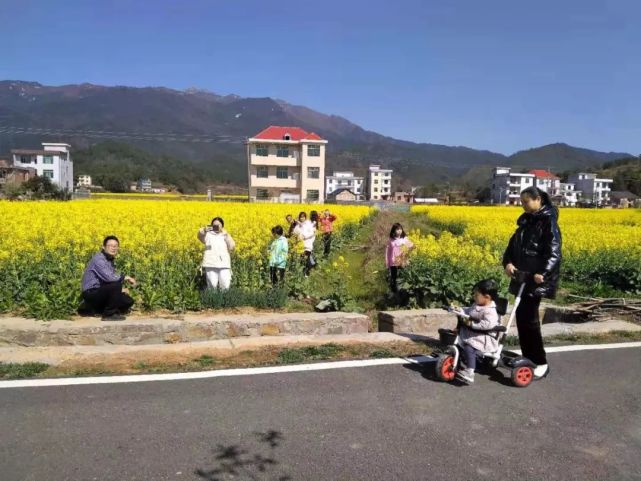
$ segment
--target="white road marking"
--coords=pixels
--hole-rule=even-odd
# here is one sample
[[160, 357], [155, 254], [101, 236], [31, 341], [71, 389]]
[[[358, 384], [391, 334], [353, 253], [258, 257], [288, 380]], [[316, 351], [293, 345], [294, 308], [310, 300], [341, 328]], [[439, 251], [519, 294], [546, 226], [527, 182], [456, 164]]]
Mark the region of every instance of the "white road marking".
[[[199, 379], [281, 373], [315, 371], [334, 369], [389, 365], [418, 364], [435, 361], [435, 358], [427, 356], [416, 356], [414, 357], [325, 362], [309, 364], [267, 367], [230, 369], [197, 372], [158, 374], [125, 375], [92, 377], [84, 377], [18, 380], [0, 381], [0, 388], [42, 387], [80, 385], [126, 383]], [[546, 348], [547, 353], [641, 347], [641, 342], [626, 342], [628, 343], [560, 346]], [[510, 350], [515, 353], [519, 350]]]

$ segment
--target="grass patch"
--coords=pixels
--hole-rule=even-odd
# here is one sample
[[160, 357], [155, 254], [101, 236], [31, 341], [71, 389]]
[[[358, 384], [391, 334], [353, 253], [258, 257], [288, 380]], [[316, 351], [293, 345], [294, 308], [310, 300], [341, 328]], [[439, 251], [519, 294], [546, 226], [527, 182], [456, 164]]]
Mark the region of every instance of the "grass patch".
[[227, 290], [207, 289], [201, 294], [202, 306], [206, 308], [219, 309], [249, 306], [261, 309], [279, 309], [285, 307], [288, 299], [287, 290], [283, 289], [249, 290], [237, 287], [233, 287]]
[[194, 361], [202, 367], [209, 367], [213, 365], [216, 361], [215, 360], [212, 356], [204, 354], [198, 358], [194, 360]]
[[[627, 342], [641, 341], [641, 331], [613, 331], [606, 333], [589, 334], [585, 333], [562, 334], [553, 336], [545, 337], [544, 342], [545, 346], [561, 345], [584, 344], [601, 344]], [[508, 336], [505, 341], [504, 345], [508, 347], [519, 347], [519, 341], [517, 336]]]
[[329, 359], [334, 357], [345, 350], [344, 346], [332, 343], [328, 343], [320, 346], [309, 346], [297, 348], [285, 348], [278, 353], [277, 361], [281, 364], [290, 364], [323, 359]]
[[386, 349], [377, 349], [370, 353], [369, 357], [374, 359], [378, 359], [396, 357], [396, 355], [392, 350]]
[[48, 369], [50, 365], [37, 362], [32, 362], [30, 363], [7, 363], [9, 364], [0, 363], [0, 379], [19, 379], [36, 377]]

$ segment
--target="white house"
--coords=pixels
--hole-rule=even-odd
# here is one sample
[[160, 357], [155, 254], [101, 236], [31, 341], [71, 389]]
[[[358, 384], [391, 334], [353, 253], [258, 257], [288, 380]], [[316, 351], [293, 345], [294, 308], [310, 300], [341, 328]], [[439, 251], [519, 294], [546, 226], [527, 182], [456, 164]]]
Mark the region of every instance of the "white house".
[[569, 176], [569, 182], [574, 184], [576, 189], [582, 191], [581, 200], [582, 200], [591, 204], [602, 205], [608, 204], [610, 199], [611, 185], [614, 179], [606, 179], [598, 178], [597, 174], [589, 173], [580, 173]]
[[575, 207], [579, 199], [581, 192], [577, 190], [575, 184], [571, 183], [560, 183], [559, 193], [556, 196], [561, 206]]
[[52, 182], [64, 190], [69, 191], [73, 191], [73, 164], [70, 153], [71, 145], [63, 143], [42, 143], [43, 150], [17, 149], [11, 150], [13, 165], [17, 167], [35, 168], [38, 176], [42, 176], [50, 178]]
[[535, 185], [540, 189], [546, 192], [552, 196], [560, 195], [560, 178], [556, 176], [550, 172], [545, 170], [538, 169], [536, 170], [530, 170], [529, 173], [535, 175]]
[[342, 172], [334, 171], [331, 176], [326, 176], [326, 186], [325, 191], [328, 198], [332, 193], [338, 189], [347, 189], [355, 194], [360, 198], [364, 194], [365, 181], [364, 177], [355, 176], [353, 172], [345, 171]]
[[493, 178], [491, 192], [492, 204], [516, 205], [520, 203], [520, 193], [524, 189], [535, 185], [535, 175], [530, 173], [512, 173], [510, 167], [495, 167], [493, 173]]
[[369, 200], [390, 200], [392, 195], [391, 187], [393, 170], [389, 169], [383, 169], [378, 165], [370, 165], [368, 170], [367, 189], [367, 193], [369, 197]]
[[87, 175], [79, 175], [78, 178], [77, 186], [80, 187], [87, 187], [92, 186], [92, 180], [91, 176]]

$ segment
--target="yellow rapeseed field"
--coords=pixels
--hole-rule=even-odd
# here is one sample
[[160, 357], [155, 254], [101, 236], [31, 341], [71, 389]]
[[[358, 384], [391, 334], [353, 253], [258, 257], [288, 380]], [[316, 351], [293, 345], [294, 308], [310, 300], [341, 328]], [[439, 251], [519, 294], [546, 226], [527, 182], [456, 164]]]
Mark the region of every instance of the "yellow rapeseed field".
[[[68, 202], [0, 202], [0, 217], [3, 221], [0, 225], [0, 261], [15, 255], [37, 258], [48, 252], [61, 249], [81, 254], [97, 251], [106, 235], [113, 234], [121, 238], [121, 250], [150, 259], [162, 258], [174, 252], [185, 251], [201, 251], [202, 247], [195, 236], [198, 228], [209, 223], [213, 217], [218, 216], [224, 219], [226, 229], [237, 243], [236, 254], [242, 258], [261, 258], [265, 247], [272, 239], [270, 231], [273, 226], [279, 224], [285, 227], [285, 216], [290, 213], [296, 217], [300, 211], [309, 212], [324, 206], [303, 205], [193, 202], [106, 200]], [[358, 206], [330, 206], [331, 210], [338, 218], [334, 225], [339, 229], [345, 223], [358, 221], [370, 213], [370, 208]]]
[[[116, 235], [121, 241], [121, 254], [117, 260], [118, 268], [140, 280], [135, 292], [142, 308], [164, 308], [181, 310], [199, 307], [199, 268], [204, 248], [197, 238], [197, 229], [210, 223], [213, 217], [223, 217], [225, 228], [236, 242], [236, 250], [232, 258], [233, 277], [232, 285], [250, 290], [259, 290], [269, 285], [266, 262], [268, 245], [272, 241], [271, 228], [280, 224], [286, 230], [285, 216], [290, 213], [296, 218], [300, 211], [322, 210], [324, 206], [312, 205], [256, 204], [225, 202], [104, 199], [63, 202], [0, 202], [0, 311], [26, 310], [28, 314], [42, 318], [70, 314], [78, 305], [82, 272], [89, 258], [100, 249], [105, 235]], [[328, 206], [337, 217], [335, 227], [339, 235], [344, 224], [359, 222], [371, 212], [370, 207], [352, 206]], [[290, 253], [292, 271], [288, 276], [297, 276], [298, 252], [302, 247], [294, 239]]]
[[[562, 208], [558, 219], [563, 238], [563, 278], [583, 283], [601, 283], [625, 291], [638, 292], [641, 287], [641, 211], [637, 209], [579, 209]], [[419, 206], [414, 206], [412, 211], [426, 213], [433, 222], [448, 231], [438, 239], [431, 236], [422, 236], [417, 233], [417, 254], [432, 259], [451, 259], [453, 263], [469, 264], [473, 263], [479, 266], [490, 266], [499, 264], [510, 237], [516, 228], [516, 221], [523, 211], [520, 207]]]
[[[560, 210], [559, 222], [564, 242], [564, 254], [570, 257], [580, 256], [587, 253], [592, 254], [614, 249], [628, 251], [629, 255], [641, 258], [641, 211], [637, 209], [573, 209], [565, 208]], [[459, 225], [464, 231], [462, 237], [480, 245], [488, 245], [494, 250], [502, 252], [516, 227], [516, 221], [523, 211], [520, 207], [499, 207], [419, 206], [411, 210], [419, 212], [426, 212], [434, 221], [447, 225]]]

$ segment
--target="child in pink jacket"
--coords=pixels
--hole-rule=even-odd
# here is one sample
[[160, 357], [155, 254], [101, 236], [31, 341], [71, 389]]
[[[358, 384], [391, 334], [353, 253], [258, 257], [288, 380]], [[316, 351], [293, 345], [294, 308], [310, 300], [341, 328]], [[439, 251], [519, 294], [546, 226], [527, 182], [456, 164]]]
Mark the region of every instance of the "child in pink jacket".
[[386, 266], [389, 270], [390, 280], [390, 289], [395, 294], [398, 290], [398, 276], [399, 272], [407, 262], [407, 255], [410, 250], [414, 248], [414, 244], [407, 237], [401, 224], [395, 223], [392, 227], [390, 233], [390, 238], [386, 250]]

